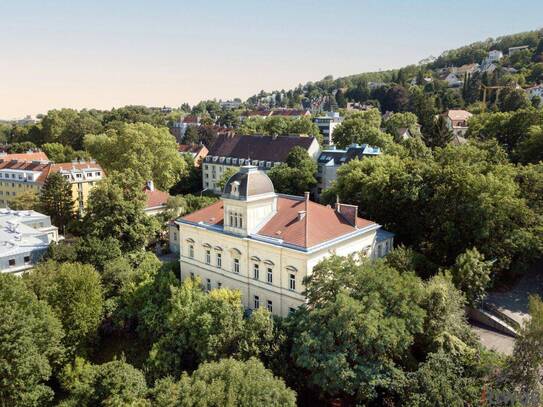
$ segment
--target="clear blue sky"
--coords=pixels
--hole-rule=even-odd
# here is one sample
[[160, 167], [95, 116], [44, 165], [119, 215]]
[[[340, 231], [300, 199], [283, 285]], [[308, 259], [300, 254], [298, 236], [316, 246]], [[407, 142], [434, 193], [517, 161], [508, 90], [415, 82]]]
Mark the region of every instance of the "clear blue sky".
[[331, 74], [335, 77], [367, 71], [401, 67], [431, 55], [437, 56], [444, 50], [491, 37], [540, 28], [543, 24], [543, 1], [461, 0], [453, 1], [401, 1], [239, 0], [222, 1], [124, 0], [95, 1], [5, 0], [0, 2], [0, 118], [12, 118], [62, 107], [85, 107], [108, 108], [128, 104], [163, 105], [178, 106], [185, 101], [193, 103], [205, 98], [245, 98], [261, 90], [285, 89]]

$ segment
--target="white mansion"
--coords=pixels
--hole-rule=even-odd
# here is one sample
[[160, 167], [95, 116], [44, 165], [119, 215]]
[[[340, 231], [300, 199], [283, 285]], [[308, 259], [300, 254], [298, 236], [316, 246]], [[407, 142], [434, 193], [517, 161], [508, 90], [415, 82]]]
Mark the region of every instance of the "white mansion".
[[273, 314], [286, 315], [305, 301], [303, 280], [322, 259], [332, 254], [347, 255], [354, 253], [370, 257], [382, 257], [393, 247], [393, 235], [381, 229], [379, 224], [357, 217], [357, 207], [338, 203], [335, 208], [318, 204], [309, 200], [309, 193], [304, 197], [299, 197], [276, 194], [272, 182], [266, 174], [254, 166], [245, 166], [228, 180], [220, 201], [177, 220], [178, 229], [171, 230], [171, 239], [179, 244], [181, 278], [200, 277], [206, 290], [222, 287], [240, 290], [245, 308], [267, 307]]

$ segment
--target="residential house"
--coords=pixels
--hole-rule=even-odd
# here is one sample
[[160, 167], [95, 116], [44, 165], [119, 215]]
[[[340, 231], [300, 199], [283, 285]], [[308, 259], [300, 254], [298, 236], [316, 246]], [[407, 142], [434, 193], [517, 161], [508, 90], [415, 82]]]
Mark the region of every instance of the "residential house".
[[235, 100], [220, 101], [219, 103], [222, 109], [236, 109], [240, 107], [242, 103], [240, 99], [233, 99]]
[[466, 75], [471, 75], [479, 71], [480, 67], [481, 66], [477, 63], [474, 63], [470, 64], [466, 64], [459, 67], [451, 67], [450, 72], [455, 74], [458, 78], [462, 78]]
[[508, 55], [511, 56], [521, 51], [529, 49], [529, 46], [527, 45], [522, 45], [520, 46], [510, 47], [508, 50]]
[[530, 98], [535, 97], [539, 97], [543, 102], [543, 84], [539, 84], [526, 89], [525, 90], [526, 92]]
[[442, 80], [445, 80], [447, 82], [449, 87], [458, 87], [462, 86], [463, 82], [464, 81], [460, 79], [457, 74], [451, 72]]
[[319, 130], [323, 137], [323, 145], [333, 145], [333, 133], [336, 127], [340, 124], [342, 120], [338, 112], [329, 112], [324, 116], [319, 116], [314, 118], [313, 121], [317, 126]]
[[270, 116], [275, 117], [279, 116], [280, 117], [291, 118], [296, 119], [304, 117], [308, 117], [311, 115], [310, 111], [305, 109], [283, 108], [272, 109]]
[[317, 191], [316, 196], [319, 197], [322, 192], [330, 187], [333, 181], [335, 181], [337, 177], [337, 170], [343, 165], [354, 159], [360, 159], [379, 155], [381, 152], [380, 148], [370, 146], [366, 144], [359, 145], [357, 144], [353, 144], [344, 149], [336, 149], [334, 148], [323, 150], [320, 154], [317, 160], [318, 169], [317, 170]]
[[489, 51], [487, 56], [484, 61], [488, 63], [499, 62], [503, 57], [503, 52], [499, 50], [492, 50], [490, 51]]
[[0, 209], [0, 272], [18, 274], [32, 268], [37, 261], [44, 255], [50, 244], [59, 241], [58, 228], [52, 225], [49, 216], [33, 211], [14, 211], [7, 209]]
[[64, 176], [65, 179], [71, 184], [72, 190], [72, 198], [74, 201], [75, 210], [82, 214], [83, 214], [90, 192], [96, 185], [101, 180], [105, 177], [104, 171], [100, 165], [93, 160], [88, 161], [75, 161], [68, 163], [51, 164], [48, 175], [57, 172]]
[[464, 137], [468, 129], [468, 121], [472, 114], [467, 111], [463, 110], [449, 110], [443, 114], [446, 119], [448, 127], [450, 128], [455, 136], [460, 136]]
[[168, 192], [161, 191], [155, 188], [152, 179], [146, 182], [144, 190], [146, 197], [146, 201], [145, 205], [144, 212], [149, 215], [155, 215], [160, 213], [167, 209], [167, 202], [170, 196], [169, 196]]
[[196, 127], [201, 125], [200, 118], [199, 116], [192, 115], [188, 115], [179, 121], [173, 123], [170, 129], [171, 134], [175, 137], [178, 143], [181, 143], [183, 140], [187, 129], [192, 126]]
[[412, 136], [411, 131], [410, 132], [409, 128], [399, 128], [395, 130], [397, 140], [406, 140], [413, 137]]
[[304, 295], [304, 279], [312, 274], [313, 268], [322, 260], [333, 254], [373, 258], [386, 255], [392, 248], [394, 235], [390, 234], [378, 234], [382, 227], [374, 222], [358, 217], [356, 206], [337, 203], [334, 208], [309, 201], [309, 192], [303, 197], [276, 194], [270, 178], [255, 166], [243, 166], [238, 173], [231, 177], [224, 188], [221, 200], [209, 206], [177, 220], [178, 231], [173, 230], [180, 244], [179, 256], [181, 279], [200, 277], [204, 289], [209, 290], [222, 287], [239, 290], [244, 307], [253, 310], [264, 306], [274, 315], [285, 316], [307, 301]]
[[200, 167], [201, 163], [207, 155], [209, 151], [204, 145], [200, 145], [194, 144], [191, 145], [187, 144], [178, 144], [178, 151], [180, 155], [189, 154], [193, 158], [195, 167]]
[[285, 162], [289, 152], [296, 146], [302, 147], [313, 159], [317, 158], [320, 148], [316, 138], [307, 136], [267, 136], [259, 135], [243, 136], [239, 135], [229, 136], [222, 135], [217, 138], [203, 162], [202, 177], [202, 184], [204, 188], [219, 193], [220, 189], [216, 184], [224, 173], [230, 168], [238, 168], [251, 164], [264, 171], [268, 171], [275, 166]]

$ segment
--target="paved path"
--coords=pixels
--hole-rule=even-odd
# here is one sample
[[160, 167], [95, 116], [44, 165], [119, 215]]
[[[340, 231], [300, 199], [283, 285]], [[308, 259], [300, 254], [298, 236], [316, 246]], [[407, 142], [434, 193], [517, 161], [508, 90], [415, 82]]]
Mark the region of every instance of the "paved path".
[[515, 340], [512, 336], [505, 335], [486, 326], [476, 322], [472, 322], [471, 327], [474, 333], [478, 336], [481, 343], [484, 347], [490, 350], [494, 350], [503, 353], [507, 355], [511, 355], [513, 350]]
[[486, 300], [496, 306], [501, 311], [521, 324], [528, 317], [528, 302], [530, 294], [536, 294], [543, 298], [543, 261], [537, 264], [528, 271], [522, 279], [511, 289], [505, 292], [493, 292], [489, 293]]

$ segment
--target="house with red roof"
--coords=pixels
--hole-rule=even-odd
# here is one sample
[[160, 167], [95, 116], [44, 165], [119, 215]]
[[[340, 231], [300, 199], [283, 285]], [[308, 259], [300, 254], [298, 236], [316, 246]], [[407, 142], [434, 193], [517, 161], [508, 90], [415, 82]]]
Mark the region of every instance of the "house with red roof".
[[147, 181], [144, 191], [146, 198], [146, 203], [144, 211], [149, 215], [155, 215], [160, 213], [164, 211], [167, 207], [167, 202], [170, 196], [168, 192], [161, 191], [155, 188], [153, 181]]
[[240, 290], [244, 307], [251, 309], [265, 307], [274, 314], [284, 316], [305, 302], [303, 280], [312, 273], [313, 267], [325, 258], [333, 254], [373, 258], [382, 257], [393, 248], [393, 234], [383, 230], [379, 224], [359, 217], [357, 206], [338, 203], [333, 207], [321, 205], [309, 200], [309, 192], [302, 197], [277, 194], [269, 177], [255, 166], [244, 166], [226, 182], [221, 199], [216, 203], [176, 220], [170, 229], [171, 247], [177, 246], [182, 279], [199, 277], [206, 290], [222, 287]]
[[443, 114], [447, 122], [448, 127], [452, 130], [454, 136], [464, 137], [468, 129], [468, 120], [472, 117], [471, 113], [465, 110], [457, 110], [451, 109]]

